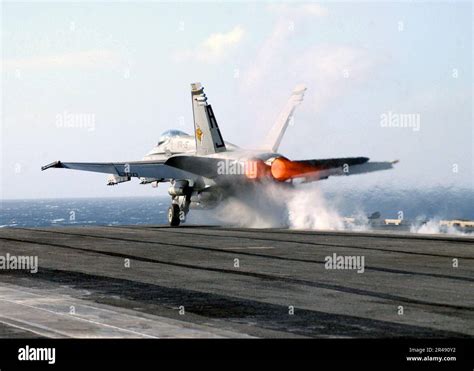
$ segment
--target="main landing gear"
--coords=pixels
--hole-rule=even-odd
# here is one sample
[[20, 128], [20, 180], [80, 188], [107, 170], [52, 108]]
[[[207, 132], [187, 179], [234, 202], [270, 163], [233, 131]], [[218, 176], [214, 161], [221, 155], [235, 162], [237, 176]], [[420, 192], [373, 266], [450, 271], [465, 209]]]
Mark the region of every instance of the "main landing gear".
[[179, 226], [181, 222], [185, 223], [187, 213], [189, 212], [190, 197], [186, 196], [173, 196], [172, 199], [172, 203], [168, 209], [168, 221], [170, 226], [175, 227]]
[[179, 206], [175, 204], [171, 204], [171, 205], [168, 209], [168, 221], [171, 227], [172, 226], [179, 226], [181, 221], [180, 218], [180, 210]]

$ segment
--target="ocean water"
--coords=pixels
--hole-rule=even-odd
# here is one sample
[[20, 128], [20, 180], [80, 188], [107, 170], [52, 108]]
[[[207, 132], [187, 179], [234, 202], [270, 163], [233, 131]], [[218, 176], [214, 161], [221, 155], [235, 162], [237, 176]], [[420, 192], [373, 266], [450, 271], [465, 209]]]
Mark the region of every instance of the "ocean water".
[[154, 224], [167, 224], [166, 212], [169, 205], [169, 197], [143, 198], [126, 197], [128, 198], [84, 198], [62, 199], [18, 200], [5, 200], [1, 201], [0, 227], [29, 227], [89, 225], [131, 225]]
[[[170, 198], [165, 196], [155, 197], [93, 198], [53, 199], [27, 200], [0, 200], [0, 227], [29, 227], [89, 225], [130, 225], [167, 224], [166, 212], [170, 202]], [[455, 191], [448, 189], [440, 188], [426, 191], [408, 190], [387, 190], [379, 189], [361, 192], [324, 192], [324, 199], [328, 207], [335, 209], [340, 216], [369, 215], [374, 212], [380, 212], [382, 218], [397, 218], [402, 210], [404, 219], [410, 220], [423, 219], [461, 219], [474, 220], [474, 191], [469, 189], [459, 189]], [[217, 224], [220, 220], [213, 218], [213, 211], [204, 211], [192, 210], [187, 221], [188, 224]]]

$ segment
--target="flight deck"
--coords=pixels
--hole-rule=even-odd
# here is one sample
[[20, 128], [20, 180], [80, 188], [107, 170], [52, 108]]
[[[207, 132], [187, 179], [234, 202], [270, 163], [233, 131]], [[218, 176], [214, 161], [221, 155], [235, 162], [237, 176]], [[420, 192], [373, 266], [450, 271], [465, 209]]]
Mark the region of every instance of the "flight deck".
[[[465, 236], [425, 235], [383, 231], [359, 232], [303, 231], [276, 229], [248, 229], [211, 226], [185, 226], [178, 228], [151, 226], [31, 228], [0, 228], [0, 256], [36, 256], [39, 260], [37, 273], [24, 269], [0, 270], [0, 337], [99, 338], [298, 338], [354, 338], [411, 337], [433, 338], [474, 337], [474, 238]], [[338, 257], [359, 259], [359, 267], [327, 262]]]

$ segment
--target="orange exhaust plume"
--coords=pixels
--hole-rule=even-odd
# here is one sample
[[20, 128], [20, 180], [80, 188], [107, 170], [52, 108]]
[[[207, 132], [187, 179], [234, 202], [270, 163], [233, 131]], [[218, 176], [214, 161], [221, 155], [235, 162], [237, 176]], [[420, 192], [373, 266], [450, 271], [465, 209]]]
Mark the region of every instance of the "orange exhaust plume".
[[266, 165], [262, 160], [250, 160], [245, 163], [245, 175], [250, 179], [259, 179], [270, 175], [270, 166]]
[[297, 161], [291, 161], [285, 158], [280, 157], [274, 160], [271, 165], [271, 174], [273, 178], [279, 181], [285, 181], [289, 179], [319, 170], [315, 167], [306, 163], [302, 163]]

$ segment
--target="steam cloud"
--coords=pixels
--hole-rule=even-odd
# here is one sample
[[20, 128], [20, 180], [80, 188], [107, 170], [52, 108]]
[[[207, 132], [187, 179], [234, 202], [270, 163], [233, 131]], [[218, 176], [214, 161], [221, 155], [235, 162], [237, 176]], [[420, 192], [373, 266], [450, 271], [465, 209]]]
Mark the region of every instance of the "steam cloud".
[[461, 231], [452, 226], [440, 226], [440, 218], [433, 218], [423, 223], [415, 222], [411, 225], [410, 230], [411, 233], [428, 234], [439, 234], [443, 233], [461, 236], [468, 236], [469, 234]]
[[[279, 228], [302, 229], [335, 230], [343, 230], [348, 228], [335, 206], [330, 204], [325, 198], [321, 190], [316, 186], [296, 188], [279, 184], [269, 183], [261, 187], [256, 187], [253, 192], [246, 192], [228, 200], [217, 210], [217, 216], [222, 222], [250, 228]], [[284, 191], [280, 188], [284, 186]]]
[[[352, 222], [347, 221], [341, 209], [341, 200], [333, 196], [329, 198], [317, 184], [305, 185], [299, 185], [298, 188], [282, 184], [268, 183], [250, 190], [244, 191], [225, 201], [213, 212], [219, 223], [228, 224], [241, 227], [256, 228], [282, 228], [316, 230], [334, 230], [367, 231], [371, 230], [371, 225], [365, 211], [357, 208], [351, 212]], [[426, 218], [418, 217], [409, 227], [410, 233], [430, 234], [470, 235], [451, 226], [443, 226], [439, 224], [440, 218]]]

